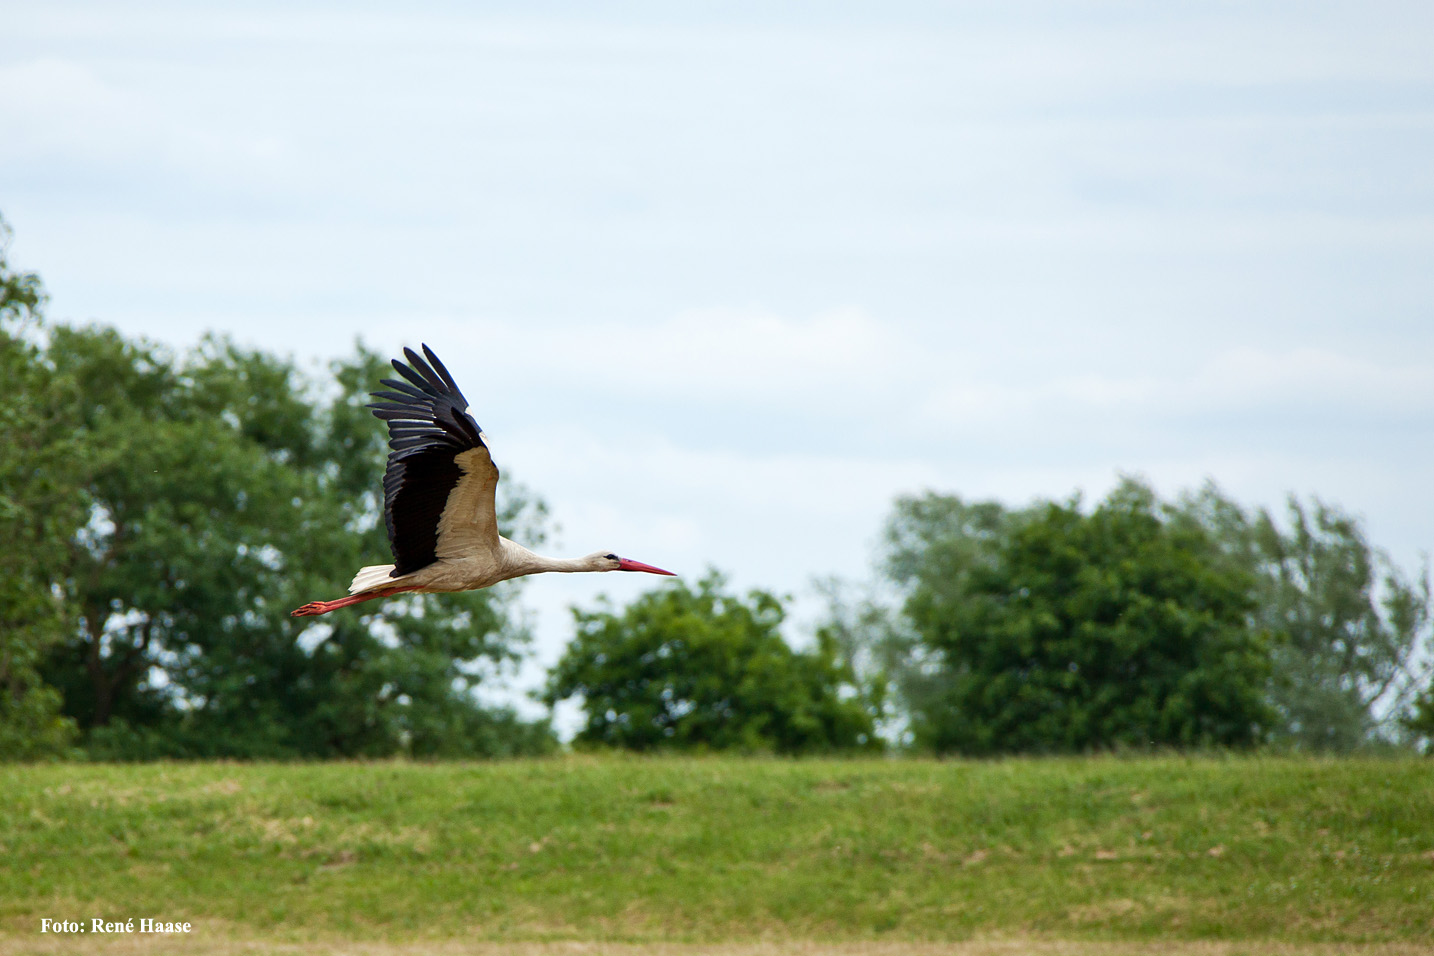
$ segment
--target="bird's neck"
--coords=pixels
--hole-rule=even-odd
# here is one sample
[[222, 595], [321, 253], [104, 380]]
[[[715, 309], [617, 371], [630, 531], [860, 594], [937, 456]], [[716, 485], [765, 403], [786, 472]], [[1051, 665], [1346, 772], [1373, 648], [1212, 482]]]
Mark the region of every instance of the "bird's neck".
[[580, 572], [593, 570], [585, 558], [556, 558], [540, 555], [533, 555], [539, 563], [539, 571], [546, 572]]
[[502, 545], [509, 562], [518, 569], [518, 573], [522, 575], [550, 572], [579, 572], [591, 570], [586, 558], [557, 558], [538, 554], [507, 539], [502, 539]]

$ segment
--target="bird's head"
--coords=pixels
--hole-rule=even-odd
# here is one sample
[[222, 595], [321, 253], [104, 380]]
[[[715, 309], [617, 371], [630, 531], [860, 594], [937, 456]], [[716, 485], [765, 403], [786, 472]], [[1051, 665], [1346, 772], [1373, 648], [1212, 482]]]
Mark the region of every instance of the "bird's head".
[[633, 571], [672, 576], [676, 576], [674, 572], [667, 571], [641, 562], [621, 557], [611, 552], [596, 552], [587, 558], [588, 562], [598, 571]]

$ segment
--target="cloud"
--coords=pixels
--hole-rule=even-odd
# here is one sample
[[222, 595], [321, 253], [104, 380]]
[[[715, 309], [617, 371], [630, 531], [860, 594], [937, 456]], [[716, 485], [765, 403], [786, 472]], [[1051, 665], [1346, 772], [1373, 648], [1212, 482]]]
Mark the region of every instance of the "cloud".
[[843, 403], [891, 384], [902, 375], [904, 345], [890, 329], [858, 309], [833, 310], [802, 318], [786, 317], [764, 309], [693, 309], [656, 322], [536, 323], [448, 320], [439, 325], [443, 354], [454, 354], [455, 374], [470, 364], [467, 356], [503, 356], [503, 361], [483, 362], [471, 377], [492, 385], [522, 388], [535, 374], [548, 384], [570, 392], [676, 400], [752, 404], [780, 398], [811, 407]]
[[93, 70], [67, 59], [43, 58], [0, 66], [0, 126], [6, 133], [0, 140], [0, 155], [12, 158], [34, 154], [74, 156], [101, 150], [98, 161], [113, 161], [117, 152], [128, 152], [132, 147], [136, 114], [142, 112], [136, 100], [102, 81]]
[[557, 496], [580, 493], [600, 502], [620, 502], [655, 512], [683, 512], [699, 501], [705, 509], [739, 515], [761, 515], [764, 522], [789, 518], [843, 521], [883, 506], [890, 489], [933, 481], [936, 472], [922, 461], [867, 456], [858, 447], [832, 454], [759, 453], [705, 443], [679, 444], [666, 437], [627, 435], [613, 439], [560, 427], [525, 430], [495, 443], [494, 455], [506, 469], [509, 461], [522, 479]]
[[1256, 404], [1296, 405], [1316, 409], [1338, 406], [1367, 411], [1392, 413], [1434, 410], [1434, 365], [1391, 360], [1380, 362], [1327, 349], [1305, 347], [1282, 351], [1239, 348], [1223, 352], [1205, 366], [1188, 388], [1189, 400], [1222, 403], [1227, 407]]
[[1193, 418], [1239, 413], [1254, 421], [1270, 416], [1296, 414], [1314, 421], [1332, 414], [1363, 416], [1434, 415], [1434, 366], [1426, 362], [1377, 361], [1324, 348], [1302, 347], [1281, 350], [1238, 347], [1219, 351], [1190, 368], [1157, 373], [1056, 375], [1021, 387], [987, 379], [940, 386], [929, 393], [920, 411], [930, 422], [972, 431], [1003, 429], [1036, 419], [1061, 419], [1111, 415], [1128, 422], [1157, 422], [1174, 417]]
[[[111, 67], [107, 73], [127, 77], [121, 81], [74, 59], [41, 57], [0, 67], [0, 162], [21, 180], [78, 182], [103, 195], [97, 206], [108, 206], [140, 186], [156, 190], [171, 201], [198, 186], [208, 202], [236, 187], [249, 194], [249, 202], [262, 191], [293, 196], [297, 158], [293, 145], [265, 121], [217, 108], [200, 95], [185, 96], [172, 90], [155, 90]], [[153, 217], [154, 207], [143, 212]]]

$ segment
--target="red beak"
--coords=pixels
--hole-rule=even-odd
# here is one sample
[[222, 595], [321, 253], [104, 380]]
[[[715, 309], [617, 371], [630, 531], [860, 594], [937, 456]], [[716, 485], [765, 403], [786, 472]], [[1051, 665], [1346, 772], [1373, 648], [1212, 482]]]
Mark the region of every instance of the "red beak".
[[667, 571], [659, 568], [636, 561], [624, 558], [619, 558], [620, 565], [619, 570], [626, 571], [634, 571], [650, 573], [661, 575], [676, 576], [674, 572]]

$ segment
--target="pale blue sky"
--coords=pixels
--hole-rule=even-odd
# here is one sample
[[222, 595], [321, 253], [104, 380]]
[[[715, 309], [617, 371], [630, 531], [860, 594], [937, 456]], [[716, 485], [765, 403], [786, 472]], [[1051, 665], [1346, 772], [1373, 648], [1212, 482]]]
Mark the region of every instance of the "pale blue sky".
[[[972, 497], [1100, 496], [1122, 471], [1146, 475], [1167, 495], [1211, 476], [1246, 503], [1278, 503], [1286, 490], [1318, 494], [1364, 516], [1375, 539], [1411, 565], [1434, 536], [1434, 6], [1427, 3], [606, 4], [368, 5], [10, 4], [0, 20], [0, 209], [17, 231], [11, 259], [44, 275], [56, 319], [97, 319], [180, 346], [211, 329], [313, 362], [349, 351], [356, 336], [385, 351], [427, 340], [458, 375], [503, 467], [546, 495], [562, 528], [559, 551], [612, 550], [695, 575], [711, 562], [745, 585], [801, 592], [814, 575], [863, 576], [891, 497], [928, 486]], [[624, 599], [652, 581], [613, 576], [532, 582], [525, 597], [537, 613], [543, 660], [551, 660], [569, 631], [562, 607], [605, 589]]]

